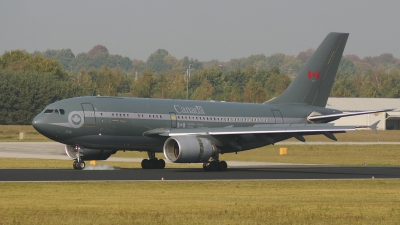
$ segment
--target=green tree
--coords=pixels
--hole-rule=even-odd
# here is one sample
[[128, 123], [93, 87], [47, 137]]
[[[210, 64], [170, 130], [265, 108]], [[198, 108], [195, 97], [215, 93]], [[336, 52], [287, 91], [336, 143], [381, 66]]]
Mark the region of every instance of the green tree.
[[48, 58], [56, 59], [63, 68], [64, 69], [70, 71], [72, 70], [71, 63], [75, 58], [75, 56], [71, 50], [72, 49], [53, 50], [47, 49], [49, 50], [44, 51], [43, 53], [35, 51], [32, 55], [41, 54], [43, 57]]
[[345, 75], [341, 74], [343, 75], [338, 74], [335, 80], [331, 91], [331, 95], [329, 96], [336, 97], [356, 97], [356, 94], [354, 88], [352, 79], [349, 76]]
[[375, 98], [379, 97], [379, 93], [377, 88], [374, 85], [372, 81], [370, 76], [366, 76], [363, 81], [363, 83], [359, 91], [360, 95], [360, 97], [369, 98]]
[[214, 89], [210, 82], [206, 79], [204, 79], [200, 87], [197, 87], [191, 96], [191, 99], [198, 100], [209, 100], [211, 99], [213, 95]]
[[245, 102], [254, 103], [260, 103], [265, 101], [265, 92], [261, 84], [261, 83], [256, 82], [252, 77], [249, 82], [247, 84], [244, 90], [244, 97], [243, 97]]
[[31, 124], [32, 119], [47, 105], [56, 101], [67, 98], [79, 96], [82, 94], [80, 87], [70, 80], [60, 80], [52, 74], [40, 72], [26, 72], [7, 69], [0, 71], [0, 78], [3, 82], [0, 82], [0, 104], [0, 124]]
[[234, 84], [231, 90], [230, 95], [230, 101], [233, 102], [241, 102], [243, 101], [242, 96], [242, 91], [238, 84]]
[[67, 74], [63, 68], [59, 64], [57, 60], [48, 58], [44, 58], [43, 56], [38, 54], [33, 56], [23, 51], [19, 50], [9, 52], [5, 52], [2, 56], [0, 60], [3, 69], [9, 69], [17, 71], [30, 71], [50, 73], [56, 77], [60, 79], [65, 79], [67, 76]]
[[270, 99], [279, 95], [280, 94], [287, 88], [291, 81], [290, 77], [287, 75], [279, 74], [279, 69], [275, 67], [276, 68], [271, 68], [269, 71], [271, 74], [266, 83], [265, 86], [266, 99]]
[[168, 51], [167, 51], [163, 49], [158, 49], [157, 51], [151, 54], [147, 60], [147, 65], [148, 69], [156, 73], [158, 73], [172, 69], [172, 66], [163, 59], [169, 55]]
[[131, 96], [136, 97], [149, 98], [153, 97], [153, 91], [155, 87], [156, 83], [156, 80], [152, 72], [148, 71], [147, 71], [143, 73], [142, 74], [138, 80], [132, 83], [131, 90]]
[[84, 69], [81, 69], [78, 73], [72, 76], [71, 75], [71, 80], [77, 85], [81, 88], [83, 94], [86, 95], [91, 95], [96, 94], [97, 86], [91, 75], [92, 74], [93, 76], [93, 73], [90, 74], [89, 72]]
[[356, 67], [352, 61], [345, 57], [342, 57], [342, 58], [339, 65], [338, 69], [338, 73], [340, 73], [346, 76], [352, 76], [354, 75], [356, 71]]
[[119, 68], [114, 68], [116, 69], [111, 70], [107, 67], [103, 66], [99, 72], [98, 93], [96, 94], [99, 94], [103, 96], [117, 96], [118, 94], [117, 90], [120, 85], [120, 84], [123, 79], [123, 75], [120, 70]]

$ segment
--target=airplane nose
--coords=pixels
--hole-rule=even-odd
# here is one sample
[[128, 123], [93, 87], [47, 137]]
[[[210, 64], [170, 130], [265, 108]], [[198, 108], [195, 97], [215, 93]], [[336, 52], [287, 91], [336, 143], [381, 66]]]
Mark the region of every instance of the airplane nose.
[[44, 116], [40, 114], [36, 116], [32, 121], [32, 125], [39, 133], [43, 133], [43, 127], [45, 124], [47, 120], [48, 119]]

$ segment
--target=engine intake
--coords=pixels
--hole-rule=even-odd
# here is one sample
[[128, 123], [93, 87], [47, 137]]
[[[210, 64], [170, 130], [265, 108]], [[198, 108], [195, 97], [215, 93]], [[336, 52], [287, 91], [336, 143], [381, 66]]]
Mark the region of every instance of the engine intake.
[[111, 155], [116, 153], [116, 151], [112, 150], [107, 150], [89, 149], [85, 149], [81, 147], [78, 147], [70, 145], [66, 145], [65, 147], [65, 151], [68, 156], [72, 159], [77, 159], [77, 156], [76, 156], [79, 150], [82, 154], [81, 159], [84, 160], [104, 160], [108, 159]]
[[179, 136], [175, 137], [172, 137], [166, 140], [164, 144], [163, 150], [165, 158], [168, 160], [175, 163], [192, 163], [207, 162], [213, 155], [217, 153], [217, 150], [215, 146], [213, 146], [209, 140], [205, 138], [192, 136]]

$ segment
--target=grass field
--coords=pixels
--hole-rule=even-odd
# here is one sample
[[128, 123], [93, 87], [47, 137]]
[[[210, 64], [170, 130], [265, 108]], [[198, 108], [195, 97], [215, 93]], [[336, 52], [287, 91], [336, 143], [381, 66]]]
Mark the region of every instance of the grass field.
[[[219, 181], [177, 182], [165, 181], [143, 182], [86, 182], [0, 183], [0, 225], [9, 224], [187, 224], [400, 224], [400, 180], [374, 180], [266, 181]], [[305, 163], [349, 165], [400, 165], [399, 150], [396, 145], [345, 145], [341, 146], [325, 145], [285, 145], [281, 146], [271, 146], [235, 154], [225, 154], [220, 157], [224, 160]], [[63, 160], [29, 159], [14, 159], [0, 158], [0, 168], [71, 168], [73, 161]], [[21, 126], [0, 126], [0, 141], [17, 141]], [[345, 141], [369, 141], [364, 139], [376, 138], [371, 131], [359, 131], [342, 134]], [[26, 141], [47, 141], [30, 126], [26, 126]], [[139, 168], [141, 163], [133, 163], [104, 161], [98, 163], [115, 167], [132, 168]], [[380, 131], [379, 135], [385, 134], [380, 141], [399, 141], [400, 131]], [[116, 157], [148, 157], [145, 152], [117, 152]], [[197, 164], [168, 164], [167, 167], [202, 167]], [[329, 141], [324, 136], [307, 138], [308, 141]], [[288, 147], [287, 155], [279, 156], [279, 147]], [[156, 156], [161, 158], [162, 154]]]
[[[378, 140], [382, 142], [400, 142], [400, 130], [396, 130], [390, 131], [391, 130], [380, 131], [376, 134], [369, 130], [361, 130], [359, 131], [351, 131], [347, 133], [339, 134], [335, 134], [339, 142], [377, 142]], [[0, 141], [52, 141], [38, 133], [32, 126], [28, 125], [0, 125]], [[323, 141], [326, 142], [334, 142], [322, 135], [316, 135], [314, 136], [305, 136], [307, 142]], [[19, 132], [25, 132], [26, 136], [25, 140], [19, 140]], [[297, 141], [295, 138], [286, 141]]]
[[183, 224], [400, 224], [400, 180], [360, 180], [350, 181], [262, 181], [236, 182], [232, 181], [222, 182], [169, 182], [165, 181], [149, 182], [76, 182], [54, 183], [0, 183], [0, 209], [1, 215], [0, 224]]
[[[0, 125], [0, 141], [2, 142], [9, 141], [7, 142], [24, 141], [28, 141], [30, 142], [35, 141], [39, 142], [48, 141], [52, 141], [39, 133], [30, 125]], [[19, 138], [19, 133], [21, 132], [25, 132], [25, 139], [21, 140]]]

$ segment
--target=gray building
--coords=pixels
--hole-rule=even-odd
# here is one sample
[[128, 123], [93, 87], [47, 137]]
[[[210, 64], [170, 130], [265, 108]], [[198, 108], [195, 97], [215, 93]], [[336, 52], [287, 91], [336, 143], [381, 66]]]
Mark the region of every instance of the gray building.
[[344, 117], [333, 122], [336, 125], [370, 125], [374, 123], [379, 120], [381, 121], [378, 125], [378, 130], [400, 130], [400, 98], [333, 98], [329, 98], [326, 107], [329, 108], [338, 109], [346, 113], [347, 112], [363, 111], [385, 109], [396, 109], [390, 112], [376, 113], [356, 116], [348, 117]]

